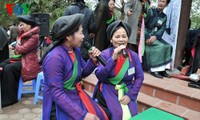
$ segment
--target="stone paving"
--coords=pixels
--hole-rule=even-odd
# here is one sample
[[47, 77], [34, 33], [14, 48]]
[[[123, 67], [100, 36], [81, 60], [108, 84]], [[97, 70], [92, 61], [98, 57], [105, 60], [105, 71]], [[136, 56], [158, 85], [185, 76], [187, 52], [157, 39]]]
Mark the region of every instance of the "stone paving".
[[34, 94], [24, 94], [26, 95], [22, 95], [22, 99], [17, 103], [13, 105], [6, 107], [2, 108], [2, 110], [0, 112], [0, 120], [40, 120], [41, 118], [42, 106], [42, 102], [43, 101], [39, 100], [36, 105], [33, 104]]

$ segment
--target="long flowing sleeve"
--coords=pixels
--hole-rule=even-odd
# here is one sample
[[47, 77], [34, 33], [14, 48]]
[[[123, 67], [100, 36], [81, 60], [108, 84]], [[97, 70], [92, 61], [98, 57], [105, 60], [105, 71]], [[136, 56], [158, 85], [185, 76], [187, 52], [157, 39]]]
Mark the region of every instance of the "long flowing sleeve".
[[87, 64], [81, 57], [82, 71], [82, 77], [86, 77], [90, 75], [94, 70], [97, 66], [90, 58], [87, 62]]
[[[83, 110], [81, 107], [71, 100], [69, 96], [66, 94], [63, 86], [64, 82], [64, 66], [66, 66], [66, 62], [65, 64], [64, 61], [61, 55], [54, 55], [52, 54], [51, 56], [47, 56], [47, 57], [43, 63], [43, 69], [45, 76], [46, 79], [45, 80], [46, 84], [50, 90], [50, 93], [54, 102], [65, 112], [74, 119], [83, 119], [87, 113], [87, 111]], [[50, 97], [49, 99], [51, 99]]]
[[106, 59], [106, 64], [107, 62], [106, 66], [104, 66], [101, 64], [98, 66], [95, 72], [96, 76], [98, 79], [100, 81], [104, 83], [108, 80], [106, 79], [110, 77], [109, 76], [114, 68], [115, 66], [114, 59], [113, 61], [112, 57], [106, 58], [108, 57], [106, 57], [104, 52], [101, 53], [102, 57]]
[[129, 90], [128, 94], [127, 95], [132, 99], [130, 100], [134, 101], [136, 100], [140, 89], [142, 85], [144, 79], [144, 75], [140, 61], [137, 55], [135, 55], [131, 58], [135, 61], [135, 66], [136, 64], [135, 69], [135, 79], [130, 89]]

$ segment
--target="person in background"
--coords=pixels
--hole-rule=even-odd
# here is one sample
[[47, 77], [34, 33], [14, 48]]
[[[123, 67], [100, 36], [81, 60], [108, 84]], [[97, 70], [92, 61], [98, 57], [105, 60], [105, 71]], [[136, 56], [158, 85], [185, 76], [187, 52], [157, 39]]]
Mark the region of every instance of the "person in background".
[[[107, 31], [107, 35], [109, 39], [113, 46], [103, 51], [101, 55], [106, 60], [108, 64], [104, 66], [100, 64], [97, 68], [95, 72], [96, 75], [98, 79], [98, 82], [95, 88], [95, 91], [93, 95], [93, 99], [102, 107], [109, 117], [109, 120], [129, 120], [133, 115], [134, 117], [137, 113], [138, 115], [137, 99], [138, 93], [142, 85], [143, 79], [144, 81], [144, 76], [141, 64], [137, 54], [133, 51], [129, 49], [126, 48], [128, 43], [128, 39], [129, 39], [131, 33], [131, 29], [129, 25], [126, 23], [122, 21], [116, 21], [114, 22], [108, 26]], [[122, 50], [126, 52], [126, 54], [123, 54]]]
[[172, 46], [166, 42], [162, 39], [162, 36], [166, 28], [166, 25], [167, 17], [165, 13], [163, 13], [164, 8], [170, 3], [170, 0], [158, 0], [158, 4], [157, 8], [149, 9], [147, 16], [145, 18], [145, 44], [146, 42], [145, 49], [144, 58], [147, 65], [150, 70], [150, 73], [154, 76], [160, 78], [166, 77], [170, 78], [170, 75], [167, 74], [166, 69], [170, 69], [171, 56], [172, 52]]
[[92, 50], [89, 53], [90, 58], [86, 63], [81, 56], [79, 47], [80, 47], [83, 41], [84, 37], [82, 30], [83, 30], [82, 25], [82, 20], [84, 19], [82, 14], [73, 14], [75, 15], [64, 16], [60, 17], [54, 22], [52, 30], [52, 42], [49, 46], [46, 52], [41, 60], [44, 74], [44, 80], [43, 103], [43, 120], [51, 120], [49, 119], [58, 120], [108, 120], [106, 115], [102, 109], [86, 94], [84, 90], [82, 90], [82, 85], [81, 78], [90, 75], [97, 66], [97, 60], [95, 57], [100, 55], [100, 51], [96, 48], [92, 46]]
[[9, 44], [15, 41], [16, 41], [17, 35], [18, 37], [18, 28], [16, 24], [14, 22], [12, 26], [11, 25], [9, 29], [10, 31]]
[[140, 34], [142, 27], [141, 29], [142, 20], [147, 13], [148, 11], [148, 7], [150, 3], [149, 0], [127, 0], [124, 5], [124, 12], [126, 16], [125, 18], [125, 22], [130, 25], [132, 29], [130, 38], [128, 42], [128, 48], [129, 48], [137, 53], [138, 53], [138, 45], [140, 41]]
[[183, 61], [182, 66], [185, 66], [190, 64], [191, 63], [190, 59], [191, 61], [191, 51], [193, 47], [193, 45], [197, 36], [198, 36], [199, 33], [200, 35], [200, 27], [199, 29], [189, 30], [187, 31], [185, 44], [184, 53], [184, 63]]
[[115, 17], [114, 14], [115, 5], [115, 1], [113, 0], [109, 0], [108, 4], [110, 12], [110, 14], [113, 16], [111, 17]]
[[189, 87], [199, 88], [200, 90], [200, 75], [197, 74], [198, 68], [199, 70], [200, 62], [200, 32], [196, 37], [196, 38], [193, 45], [191, 52], [192, 56], [192, 61], [188, 68], [186, 74], [184, 75], [189, 76], [190, 80], [191, 80], [188, 84]]
[[112, 0], [100, 0], [94, 12], [96, 28], [95, 31], [95, 45], [99, 50], [103, 50], [109, 47], [110, 43], [108, 39], [107, 38], [106, 33], [106, 29], [108, 25], [115, 21], [114, 14], [113, 15], [114, 3], [116, 1]]
[[9, 42], [7, 33], [5, 29], [1, 26], [0, 27], [0, 63], [5, 60], [9, 58], [9, 54], [8, 43]]
[[[93, 39], [94, 35], [95, 27], [94, 16], [92, 10], [86, 6], [84, 0], [74, 0], [74, 2], [66, 8], [65, 12], [64, 12], [63, 16], [72, 15], [78, 13], [85, 15], [84, 19], [83, 20], [82, 27], [83, 25], [83, 33], [85, 37], [84, 36], [84, 41], [82, 42], [87, 42], [92, 46], [94, 43]], [[87, 51], [81, 44], [81, 51], [80, 51], [82, 56], [85, 61], [86, 61], [90, 58], [89, 57], [87, 53]]]
[[1, 81], [1, 91], [2, 97], [1, 95], [2, 105], [3, 107], [14, 104], [18, 101], [17, 96], [19, 80], [20, 76], [22, 77], [23, 81], [28, 81], [36, 78], [38, 73], [41, 69], [38, 63], [39, 62], [37, 53], [37, 49], [39, 44], [39, 35], [38, 35], [40, 28], [37, 26], [38, 24], [34, 18], [32, 16], [28, 15], [22, 15], [24, 16], [19, 16], [18, 19], [20, 21], [19, 25], [20, 33], [16, 43], [11, 46], [8, 46], [12, 49], [15, 50], [15, 54], [20, 54], [22, 58], [17, 60], [19, 61], [16, 61], [12, 59], [8, 59], [0, 63], [0, 69], [2, 69], [2, 71], [0, 71], [1, 77], [0, 75]]

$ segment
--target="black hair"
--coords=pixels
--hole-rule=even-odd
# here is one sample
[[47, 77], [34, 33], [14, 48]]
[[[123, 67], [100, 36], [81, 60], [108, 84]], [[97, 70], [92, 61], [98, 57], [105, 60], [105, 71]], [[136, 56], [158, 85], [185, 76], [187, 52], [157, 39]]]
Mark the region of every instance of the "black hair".
[[113, 32], [113, 35], [112, 33], [111, 37], [112, 35], [111, 40], [115, 32], [121, 28], [124, 28], [126, 32], [126, 33], [128, 37], [128, 34], [124, 26], [123, 25], [119, 25]]
[[171, 0], [167, 0], [167, 6], [169, 4]]
[[81, 24], [82, 26], [81, 22], [79, 25], [80, 26], [75, 29], [73, 30], [75, 31], [68, 35], [68, 36], [72, 35], [73, 39], [74, 37], [75, 32], [79, 32], [78, 31], [80, 27]]
[[81, 2], [85, 4], [85, 1], [83, 0], [74, 0], [74, 2]]
[[74, 37], [75, 31], [76, 33], [79, 29], [81, 24], [80, 23], [79, 27], [76, 28], [73, 33], [67, 36], [73, 35], [72, 36], [73, 39]]
[[200, 32], [195, 38], [195, 43], [194, 41], [193, 47], [196, 48], [199, 46], [200, 46]]

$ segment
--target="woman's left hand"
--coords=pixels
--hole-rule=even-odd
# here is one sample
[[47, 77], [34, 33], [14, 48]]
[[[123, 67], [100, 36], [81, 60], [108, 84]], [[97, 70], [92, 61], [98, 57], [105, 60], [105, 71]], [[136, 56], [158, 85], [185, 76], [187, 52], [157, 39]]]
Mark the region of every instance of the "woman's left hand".
[[120, 100], [121, 103], [125, 105], [126, 105], [132, 100], [128, 97], [130, 96], [124, 95]]
[[91, 48], [93, 49], [88, 52], [89, 56], [93, 61], [95, 63], [97, 63], [97, 61], [96, 57], [100, 55], [101, 54], [100, 50], [95, 47], [93, 47]]
[[149, 45], [150, 44], [154, 44], [152, 43], [157, 39], [156, 36], [151, 36], [150, 41]]

